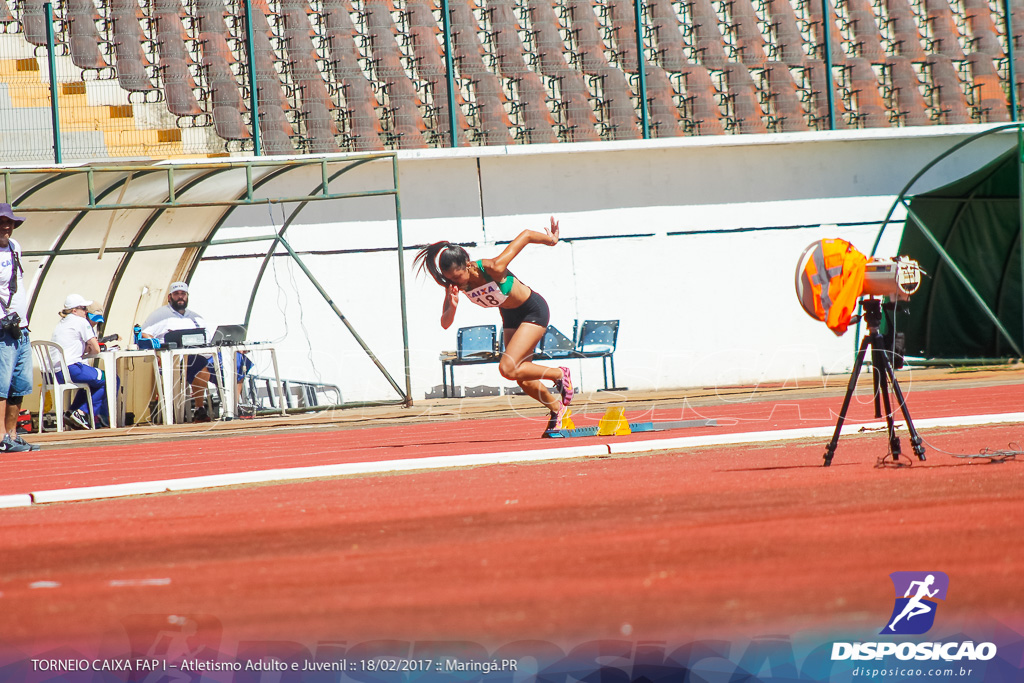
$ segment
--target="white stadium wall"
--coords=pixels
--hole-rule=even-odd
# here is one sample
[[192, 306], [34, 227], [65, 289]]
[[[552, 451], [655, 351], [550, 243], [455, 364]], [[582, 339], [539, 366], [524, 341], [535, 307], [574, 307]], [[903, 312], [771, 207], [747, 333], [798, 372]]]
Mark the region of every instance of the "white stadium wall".
[[[812, 377], [849, 370], [857, 340], [852, 331], [840, 338], [805, 314], [794, 295], [794, 266], [804, 246], [823, 237], [843, 237], [868, 254], [895, 196], [923, 165], [984, 126], [689, 138], [643, 142], [545, 145], [400, 152], [399, 164], [413, 398], [420, 401], [441, 383], [439, 352], [455, 348], [457, 327], [500, 323], [497, 313], [462, 302], [453, 328], [443, 331], [438, 322], [444, 292], [427, 277], [413, 273], [414, 248], [441, 239], [467, 243], [474, 259], [496, 255], [522, 228], [543, 229], [550, 214], [559, 219], [564, 241], [555, 247], [531, 246], [511, 264], [515, 274], [549, 301], [553, 325], [571, 337], [574, 319], [621, 320], [615, 363], [618, 386], [642, 390], [744, 384]], [[287, 233], [289, 240], [339, 307], [401, 385], [403, 366], [393, 202], [388, 197], [323, 208], [310, 205]], [[277, 341], [284, 376], [340, 385], [345, 401], [386, 399], [396, 396], [299, 269], [279, 256], [260, 288], [249, 337]], [[221, 322], [238, 322], [247, 302], [223, 295], [232, 282], [251, 283], [258, 259], [215, 259], [210, 252], [193, 277], [192, 307]], [[1013, 135], [998, 134], [975, 142], [928, 173], [913, 189], [917, 192], [936, 187], [977, 169], [1016, 142]], [[513, 386], [499, 376], [495, 365], [458, 367], [456, 379], [459, 386]], [[584, 391], [603, 387], [600, 360], [569, 362]], [[878, 255], [897, 255], [903, 211], [881, 240]], [[222, 229], [223, 235], [265, 219], [267, 212], [259, 219], [251, 212]], [[353, 180], [370, 186], [378, 180], [368, 175]], [[273, 223], [280, 226], [282, 207], [277, 207]]]

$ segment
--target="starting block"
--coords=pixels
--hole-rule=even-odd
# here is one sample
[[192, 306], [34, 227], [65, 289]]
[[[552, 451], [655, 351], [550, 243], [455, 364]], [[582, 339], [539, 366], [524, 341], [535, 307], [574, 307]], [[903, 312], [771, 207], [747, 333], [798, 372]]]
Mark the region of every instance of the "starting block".
[[622, 436], [634, 433], [667, 431], [677, 429], [708, 426], [716, 426], [717, 422], [713, 419], [700, 419], [676, 421], [654, 422], [628, 422], [625, 416], [623, 406], [615, 406], [607, 410], [599, 422], [598, 426], [576, 427], [571, 415], [571, 411], [567, 409], [560, 425], [554, 425], [544, 432], [541, 438], [569, 438], [593, 436]]

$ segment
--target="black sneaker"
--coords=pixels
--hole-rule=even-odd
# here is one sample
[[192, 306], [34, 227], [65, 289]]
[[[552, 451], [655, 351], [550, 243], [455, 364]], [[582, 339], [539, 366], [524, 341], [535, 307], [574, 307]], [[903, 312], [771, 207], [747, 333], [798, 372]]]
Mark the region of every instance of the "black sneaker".
[[40, 450], [40, 446], [26, 442], [19, 434], [12, 440], [16, 445], [23, 446], [27, 446], [30, 451], [36, 451]]
[[205, 407], [200, 407], [195, 409], [193, 413], [192, 420], [193, 423], [204, 423], [212, 421]]
[[34, 450], [31, 446], [27, 444], [22, 445], [15, 442], [9, 435], [5, 434], [0, 444], [0, 452], [8, 453], [27, 452]]
[[87, 430], [91, 429], [87, 416], [80, 411], [82, 410], [77, 410], [75, 411], [66, 411], [64, 414], [64, 422], [73, 429], [80, 430]]

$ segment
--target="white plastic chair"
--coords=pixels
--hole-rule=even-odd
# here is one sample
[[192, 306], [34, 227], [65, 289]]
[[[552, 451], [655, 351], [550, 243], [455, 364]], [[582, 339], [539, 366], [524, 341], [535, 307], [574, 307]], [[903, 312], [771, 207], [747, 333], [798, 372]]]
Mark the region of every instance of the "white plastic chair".
[[[53, 391], [53, 402], [56, 418], [57, 432], [64, 432], [64, 393], [71, 391], [84, 390], [87, 398], [91, 427], [95, 428], [95, 415], [89, 385], [82, 383], [75, 383], [70, 381], [70, 376], [63, 349], [59, 344], [48, 341], [32, 341], [31, 344], [42, 379], [42, 384], [39, 401], [40, 409], [39, 432], [42, 432], [43, 422], [42, 416], [45, 396], [47, 392]], [[58, 371], [66, 381], [60, 382], [56, 376]]]

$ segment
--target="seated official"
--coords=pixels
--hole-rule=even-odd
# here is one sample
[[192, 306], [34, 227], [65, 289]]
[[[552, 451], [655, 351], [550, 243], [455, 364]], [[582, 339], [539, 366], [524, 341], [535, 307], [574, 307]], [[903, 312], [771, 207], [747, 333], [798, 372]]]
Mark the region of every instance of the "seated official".
[[[212, 331], [201, 316], [188, 308], [189, 288], [187, 283], [178, 281], [171, 284], [168, 295], [168, 303], [150, 315], [142, 326], [141, 336], [151, 338], [156, 338], [163, 342], [167, 332], [176, 330], [205, 329], [208, 342]], [[187, 355], [186, 380], [190, 387], [195, 408], [193, 415], [192, 422], [209, 422], [211, 419], [205, 405], [205, 390], [211, 381], [216, 384], [217, 380], [212, 356], [200, 354]], [[244, 354], [236, 354], [236, 375], [239, 379], [236, 391], [240, 391], [241, 380], [254, 364]]]
[[[62, 318], [53, 332], [51, 340], [62, 347], [70, 376], [65, 379], [59, 371], [56, 378], [62, 382], [69, 381], [88, 385], [92, 399], [96, 427], [108, 427], [108, 407], [104, 372], [82, 361], [84, 356], [97, 354], [100, 350], [97, 334], [88, 320], [88, 307], [94, 303], [77, 294], [69, 294], [64, 303], [64, 307], [59, 313]], [[88, 416], [81, 410], [87, 403], [85, 391], [81, 389], [75, 396], [64, 416], [66, 422], [75, 429], [89, 429]]]

